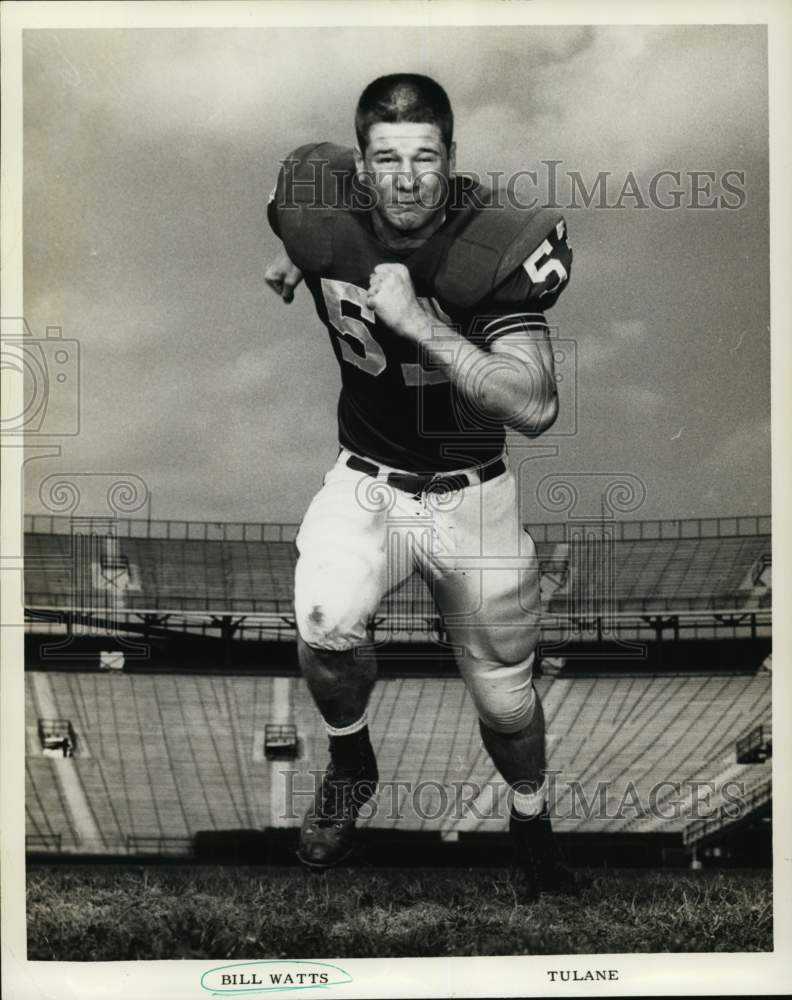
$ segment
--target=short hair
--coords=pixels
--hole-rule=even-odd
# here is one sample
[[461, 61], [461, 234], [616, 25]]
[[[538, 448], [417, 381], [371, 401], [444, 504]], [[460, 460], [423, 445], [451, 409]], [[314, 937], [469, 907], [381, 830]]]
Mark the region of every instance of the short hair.
[[360, 150], [365, 151], [369, 131], [372, 125], [379, 122], [409, 122], [430, 123], [438, 127], [447, 151], [450, 147], [453, 136], [453, 115], [448, 95], [441, 85], [429, 77], [419, 74], [400, 73], [381, 76], [367, 86], [360, 97], [355, 114], [355, 127]]

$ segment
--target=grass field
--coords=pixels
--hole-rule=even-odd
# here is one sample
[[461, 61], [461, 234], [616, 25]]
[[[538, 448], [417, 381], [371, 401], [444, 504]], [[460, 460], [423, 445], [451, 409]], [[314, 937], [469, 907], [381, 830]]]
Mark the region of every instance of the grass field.
[[505, 870], [459, 869], [340, 869], [318, 878], [293, 868], [231, 867], [97, 867], [31, 866], [28, 870], [28, 960], [94, 960], [432, 956], [632, 952], [763, 951], [772, 949], [772, 884], [770, 871], [598, 871], [585, 874], [580, 899], [545, 897], [534, 903], [522, 903], [519, 878]]

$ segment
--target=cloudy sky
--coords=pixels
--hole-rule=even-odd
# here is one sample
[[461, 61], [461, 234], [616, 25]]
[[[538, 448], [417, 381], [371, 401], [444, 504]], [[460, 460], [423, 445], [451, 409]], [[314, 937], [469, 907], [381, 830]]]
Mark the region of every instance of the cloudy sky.
[[[479, 172], [537, 170], [540, 188], [547, 173], [541, 161], [559, 160], [559, 201], [569, 200], [568, 171], [578, 171], [590, 187], [600, 171], [609, 171], [608, 204], [614, 205], [631, 171], [639, 193], [610, 207], [569, 207], [566, 215], [575, 257], [572, 281], [549, 319], [576, 348], [576, 374], [562, 383], [566, 433], [542, 438], [557, 453], [526, 462], [521, 478], [526, 520], [551, 520], [536, 502], [536, 482], [550, 473], [628, 472], [644, 481], [647, 499], [635, 517], [687, 517], [769, 512], [769, 351], [766, 68], [764, 28], [750, 27], [660, 28], [334, 29], [27, 31], [24, 44], [25, 311], [36, 335], [56, 324], [81, 347], [81, 432], [62, 441], [62, 457], [31, 464], [27, 510], [39, 511], [39, 479], [56, 471], [134, 474], [149, 484], [153, 517], [251, 521], [298, 520], [335, 454], [334, 407], [340, 381], [330, 346], [306, 293], [286, 308], [263, 285], [263, 271], [277, 244], [266, 223], [266, 201], [282, 155], [311, 139], [353, 142], [353, 109], [360, 91], [374, 76], [402, 69], [429, 73], [446, 85], [457, 116], [458, 169]], [[692, 207], [691, 171], [713, 171], [717, 182], [697, 197], [700, 206], [726, 192], [720, 181], [729, 171], [742, 172], [740, 209]], [[649, 203], [650, 179], [662, 170], [680, 171], [685, 196], [679, 210], [664, 210]], [[673, 184], [667, 176], [658, 189], [667, 204]]]

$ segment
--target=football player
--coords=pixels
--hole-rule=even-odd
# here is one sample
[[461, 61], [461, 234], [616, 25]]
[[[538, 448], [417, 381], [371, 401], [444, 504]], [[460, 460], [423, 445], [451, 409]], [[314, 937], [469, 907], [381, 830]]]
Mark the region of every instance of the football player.
[[301, 827], [299, 858], [316, 871], [336, 864], [351, 852], [358, 811], [376, 789], [378, 773], [365, 713], [376, 674], [375, 657], [366, 654], [371, 619], [386, 594], [417, 569], [432, 592], [463, 677], [479, 715], [483, 743], [510, 790], [510, 826], [532, 893], [573, 889], [573, 879], [555, 847], [546, 802], [544, 717], [531, 677], [540, 619], [538, 566], [533, 542], [520, 523], [514, 478], [504, 446], [507, 426], [533, 438], [551, 426], [558, 412], [553, 356], [544, 315], [568, 283], [571, 261], [564, 220], [556, 211], [507, 208], [496, 193], [455, 172], [452, 110], [444, 89], [426, 76], [398, 73], [373, 80], [359, 99], [355, 122], [358, 146], [353, 150], [324, 143], [301, 146], [284, 162], [269, 204], [269, 221], [284, 247], [266, 271], [266, 282], [288, 303], [301, 280], [308, 287], [341, 369], [342, 386], [338, 408], [339, 455], [305, 514], [297, 538], [295, 606], [301, 669], [329, 733], [330, 763]]

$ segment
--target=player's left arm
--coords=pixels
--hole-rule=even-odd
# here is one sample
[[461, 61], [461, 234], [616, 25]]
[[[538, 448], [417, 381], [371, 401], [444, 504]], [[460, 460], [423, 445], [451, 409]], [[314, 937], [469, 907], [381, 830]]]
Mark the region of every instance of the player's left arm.
[[[489, 348], [477, 346], [451, 327], [441, 326], [418, 305], [418, 310], [396, 331], [421, 343], [430, 361], [444, 372], [457, 389], [462, 392], [479, 412], [530, 437], [537, 436], [550, 428], [558, 415], [558, 402], [552, 351], [544, 318], [541, 314], [519, 314], [503, 318], [510, 324], [509, 332], [502, 332]], [[375, 296], [369, 304], [377, 313], [377, 300]]]
[[486, 361], [479, 362], [487, 376], [480, 379], [477, 403], [487, 413], [497, 413], [505, 424], [529, 436], [541, 434], [555, 423], [559, 410], [553, 351], [545, 313], [557, 300], [569, 281], [572, 263], [572, 252], [567, 240], [566, 223], [560, 218], [546, 231], [545, 236], [493, 294], [488, 303], [494, 315], [483, 319], [476, 339], [490, 356], [489, 366]]
[[554, 363], [554, 355], [544, 314], [540, 312], [520, 312], [499, 316], [488, 321], [484, 327], [485, 347], [476, 349], [479, 353], [476, 361], [469, 361], [470, 373], [466, 377], [470, 380], [473, 400], [482, 411], [527, 436], [536, 436], [548, 430], [556, 420], [559, 408]]
[[442, 369], [457, 388], [485, 415], [528, 436], [537, 436], [551, 427], [558, 414], [558, 402], [552, 349], [543, 310], [543, 298], [551, 306], [568, 279], [569, 267], [560, 257], [539, 248], [491, 297], [475, 344], [451, 327], [439, 325], [436, 318], [429, 316], [417, 301], [408, 269], [400, 264], [380, 264], [371, 275], [368, 304], [384, 323], [403, 336], [420, 343], [434, 365]]

